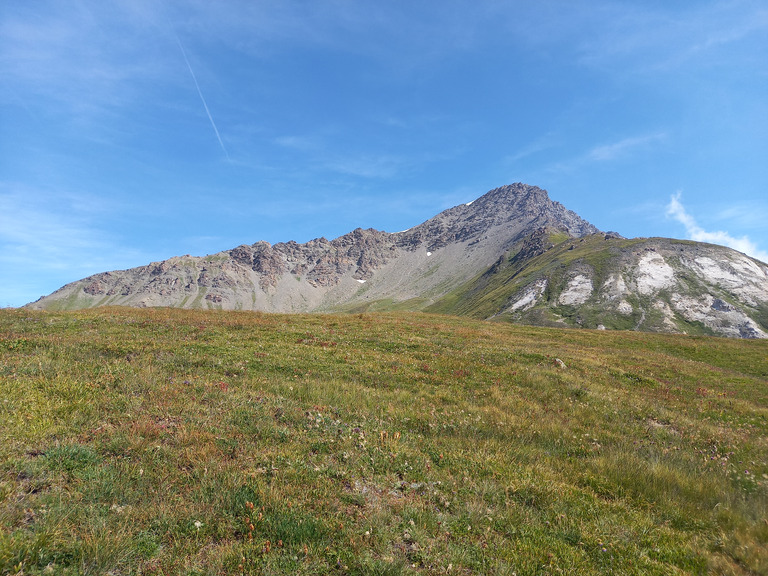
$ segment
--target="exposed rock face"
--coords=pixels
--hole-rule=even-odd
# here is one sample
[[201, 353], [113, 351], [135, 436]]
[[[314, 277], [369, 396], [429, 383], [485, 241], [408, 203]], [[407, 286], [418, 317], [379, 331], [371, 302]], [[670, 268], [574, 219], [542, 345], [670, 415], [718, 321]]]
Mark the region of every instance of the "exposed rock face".
[[338, 309], [384, 299], [395, 301], [422, 296], [439, 285], [449, 289], [488, 267], [516, 242], [536, 228], [555, 226], [573, 235], [597, 232], [596, 228], [559, 204], [550, 200], [544, 190], [520, 183], [492, 190], [474, 202], [452, 208], [407, 231], [393, 234], [371, 229], [357, 229], [331, 241], [321, 237], [301, 245], [293, 241], [272, 245], [262, 241], [205, 257], [179, 257], [129, 270], [102, 273], [68, 285], [28, 306], [39, 308], [80, 308], [103, 305], [213, 307], [288, 312]]
[[456, 206], [407, 231], [392, 234], [372, 229], [357, 229], [331, 241], [321, 237], [301, 245], [293, 241], [272, 245], [263, 241], [204, 257], [179, 256], [133, 269], [101, 273], [70, 284], [28, 306], [34, 308], [70, 309], [110, 305], [237, 309], [282, 312], [332, 311], [398, 308], [438, 311], [542, 324], [672, 331], [696, 330], [736, 337], [768, 337], [768, 266], [724, 247], [663, 239], [625, 239], [615, 232], [600, 233], [595, 227], [547, 196], [545, 190], [522, 184], [499, 187], [468, 204]]
[[665, 260], [662, 256], [653, 249], [648, 249], [648, 252], [642, 255], [635, 265], [634, 270], [634, 275], [637, 292], [642, 295], [648, 295], [656, 293], [665, 288], [668, 288], [674, 284], [675, 274], [673, 269]]
[[561, 229], [576, 237], [598, 232], [597, 228], [556, 202], [551, 201], [545, 190], [519, 183], [495, 189], [469, 204], [458, 206], [445, 211], [417, 227], [398, 234], [400, 246], [411, 246], [426, 245], [427, 250], [433, 252], [452, 243], [458, 243], [481, 239], [487, 233], [500, 232], [506, 236], [506, 242], [510, 245], [519, 239], [522, 231], [527, 235], [535, 230], [550, 227]]
[[[635, 329], [666, 332], [692, 332], [744, 338], [768, 338], [768, 266], [731, 249], [715, 245], [658, 238], [629, 240], [601, 235], [582, 237], [578, 242], [566, 241], [549, 251], [518, 262], [519, 253], [507, 259], [515, 265], [503, 267], [504, 258], [496, 266], [495, 279], [485, 278], [483, 305], [464, 306], [468, 313], [509, 319], [514, 321], [550, 325], [563, 325], [593, 328]], [[489, 311], [489, 294], [497, 295]]]
[[582, 274], [578, 274], [569, 280], [567, 287], [558, 297], [558, 303], [565, 305], [576, 305], [583, 304], [588, 301], [593, 292], [593, 286], [591, 278], [587, 275]]

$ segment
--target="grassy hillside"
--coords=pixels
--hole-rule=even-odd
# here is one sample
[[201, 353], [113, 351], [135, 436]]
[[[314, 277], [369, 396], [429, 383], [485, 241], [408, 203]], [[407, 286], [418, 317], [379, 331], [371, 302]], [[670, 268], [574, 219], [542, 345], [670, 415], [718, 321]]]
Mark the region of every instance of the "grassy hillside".
[[326, 316], [297, 316], [172, 310], [103, 309], [70, 313], [0, 310], [0, 574], [706, 574], [768, 574], [768, 342], [511, 326], [456, 318], [402, 313]]
[[[556, 244], [552, 249], [530, 259], [524, 259], [518, 262], [515, 258], [516, 249], [511, 251], [507, 258], [483, 274], [450, 293], [427, 309], [431, 312], [467, 315], [476, 318], [487, 318], [501, 312], [510, 304], [512, 299], [521, 289], [541, 277], [550, 278], [548, 291], [559, 293], [567, 281], [566, 272], [575, 262], [595, 272], [595, 286], [600, 286], [607, 278], [607, 274], [616, 270], [616, 263], [621, 257], [623, 252], [640, 243], [643, 239], [606, 238], [601, 233], [578, 239], [568, 238], [562, 235], [550, 234], [547, 244]], [[519, 319], [536, 324], [537, 317], [531, 314]], [[626, 327], [613, 325], [609, 318], [606, 322], [613, 328], [621, 329]], [[627, 324], [626, 329], [633, 325]]]
[[[576, 239], [550, 232], [543, 243], [548, 249], [526, 254], [519, 244], [486, 271], [421, 310], [429, 313], [448, 314], [550, 327], [570, 326], [594, 329], [601, 325], [610, 330], [634, 330], [687, 333], [693, 335], [720, 335], [758, 337], [760, 331], [768, 329], [763, 296], [745, 297], [715, 278], [730, 266], [733, 271], [746, 263], [729, 259], [739, 254], [723, 247], [689, 241], [663, 238], [641, 238], [627, 239], [596, 234]], [[642, 280], [656, 273], [640, 264], [641, 254], [656, 254], [674, 274], [674, 283], [651, 291], [638, 288]], [[577, 302], [560, 299], [578, 275], [589, 284], [583, 300]], [[709, 261], [718, 258], [725, 267], [711, 277], [690, 267], [690, 262]], [[724, 308], [736, 312], [729, 317], [705, 306], [708, 299], [718, 298]], [[763, 281], [745, 274], [741, 281], [742, 286], [757, 286]], [[617, 291], [615, 283], [619, 277], [630, 285]], [[620, 300], [630, 309], [619, 310]], [[518, 309], [511, 308], [517, 302]]]

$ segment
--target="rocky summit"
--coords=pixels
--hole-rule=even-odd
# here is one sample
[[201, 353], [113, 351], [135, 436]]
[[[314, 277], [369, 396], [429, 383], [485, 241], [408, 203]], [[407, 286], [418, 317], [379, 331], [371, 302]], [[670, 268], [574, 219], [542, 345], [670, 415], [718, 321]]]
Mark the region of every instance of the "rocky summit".
[[159, 306], [281, 312], [354, 312], [397, 309], [429, 311], [541, 325], [695, 333], [751, 338], [768, 338], [768, 265], [723, 246], [668, 239], [626, 239], [615, 233], [605, 233], [549, 197], [543, 189], [519, 183], [494, 189], [472, 202], [448, 209], [412, 229], [396, 233], [358, 229], [333, 240], [321, 238], [302, 244], [291, 241], [272, 245], [264, 241], [203, 257], [182, 256], [127, 270], [104, 272], [69, 284], [27, 306], [42, 309], [76, 309], [112, 305], [144, 307]]

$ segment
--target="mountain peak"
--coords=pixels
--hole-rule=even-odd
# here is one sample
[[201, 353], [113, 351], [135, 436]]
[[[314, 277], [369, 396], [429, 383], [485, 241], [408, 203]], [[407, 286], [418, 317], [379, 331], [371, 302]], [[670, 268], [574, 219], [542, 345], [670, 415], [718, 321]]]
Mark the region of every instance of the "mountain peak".
[[550, 201], [547, 191], [539, 187], [519, 182], [498, 187], [489, 191], [477, 200], [479, 202], [486, 200], [490, 200], [496, 202], [502, 201], [515, 203], [521, 200], [528, 201], [532, 201], [541, 203]]
[[423, 310], [538, 324], [672, 331], [690, 330], [746, 337], [768, 337], [764, 310], [768, 310], [768, 267], [726, 248], [692, 242], [627, 240], [614, 233], [600, 233], [596, 227], [555, 201], [540, 187], [517, 183], [492, 189], [474, 201], [455, 206], [406, 231], [392, 234], [372, 229], [356, 229], [333, 240], [321, 238], [302, 244], [292, 241], [270, 244], [263, 241], [204, 257], [174, 258], [129, 270], [106, 272], [72, 283], [28, 306], [33, 308], [72, 309], [109, 305], [236, 309], [276, 312], [329, 312], [398, 309]]
[[529, 233], [540, 228], [553, 228], [562, 230], [572, 236], [576, 237], [600, 232], [597, 228], [557, 202], [551, 201], [546, 191], [540, 188], [520, 183], [516, 183], [493, 189], [474, 201], [448, 209], [422, 224], [400, 234], [411, 243], [417, 240], [429, 244], [430, 250], [442, 247], [453, 242], [471, 241], [492, 236], [507, 248]]

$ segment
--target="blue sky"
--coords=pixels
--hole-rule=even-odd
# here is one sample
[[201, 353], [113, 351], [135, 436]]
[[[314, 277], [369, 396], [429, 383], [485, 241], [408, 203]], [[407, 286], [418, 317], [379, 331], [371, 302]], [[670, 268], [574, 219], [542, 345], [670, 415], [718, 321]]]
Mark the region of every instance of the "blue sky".
[[1, 3], [0, 21], [0, 306], [18, 306], [92, 273], [136, 266], [182, 254], [204, 255], [244, 244], [337, 237], [359, 226], [395, 232], [417, 224], [446, 208], [472, 200], [495, 187], [519, 181], [536, 185], [598, 227], [628, 236], [663, 236], [723, 243], [768, 261], [768, 6], [763, 0], [683, 1], [456, 1], [288, 0], [274, 1], [42, 0]]

